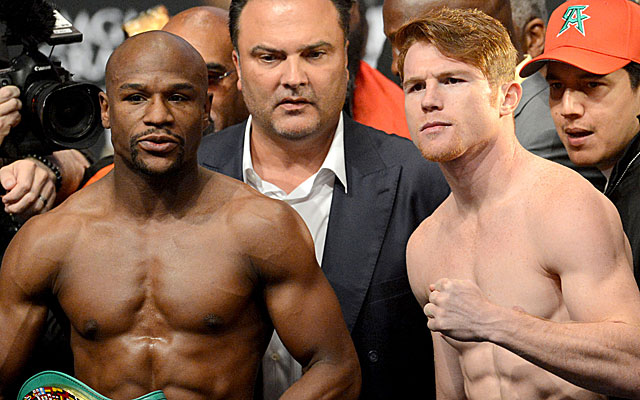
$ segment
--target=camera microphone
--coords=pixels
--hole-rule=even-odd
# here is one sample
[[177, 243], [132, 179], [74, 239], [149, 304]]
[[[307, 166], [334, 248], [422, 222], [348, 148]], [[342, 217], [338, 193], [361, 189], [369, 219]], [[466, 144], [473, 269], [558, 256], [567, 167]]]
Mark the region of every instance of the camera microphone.
[[56, 23], [56, 19], [53, 6], [45, 0], [10, 0], [5, 2], [0, 8], [0, 20], [6, 25], [6, 29], [4, 37], [7, 44], [23, 44], [27, 46], [36, 46], [41, 43], [48, 41], [52, 34]]

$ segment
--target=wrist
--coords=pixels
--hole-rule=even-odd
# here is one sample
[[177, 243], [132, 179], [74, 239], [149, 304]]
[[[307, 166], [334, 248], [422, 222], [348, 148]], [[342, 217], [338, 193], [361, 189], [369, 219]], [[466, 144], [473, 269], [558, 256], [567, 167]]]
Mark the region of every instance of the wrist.
[[502, 346], [507, 345], [510, 340], [514, 338], [518, 331], [524, 327], [527, 323], [526, 321], [527, 315], [525, 312], [516, 310], [511, 308], [496, 306], [497, 309], [494, 317], [491, 322], [486, 327], [485, 336], [489, 342]]
[[31, 154], [26, 157], [38, 161], [44, 165], [51, 170], [55, 177], [55, 184], [56, 192], [59, 191], [62, 184], [62, 175], [59, 167], [47, 158], [36, 154]]

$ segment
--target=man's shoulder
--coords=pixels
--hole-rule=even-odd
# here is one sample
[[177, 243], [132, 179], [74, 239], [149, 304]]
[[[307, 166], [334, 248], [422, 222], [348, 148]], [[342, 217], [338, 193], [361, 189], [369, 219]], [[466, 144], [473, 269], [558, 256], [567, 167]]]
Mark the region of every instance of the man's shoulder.
[[207, 212], [211, 213], [216, 212], [232, 225], [239, 229], [260, 230], [268, 226], [278, 225], [282, 219], [295, 212], [286, 202], [267, 197], [243, 182], [218, 172], [205, 170], [205, 173], [210, 174], [212, 178], [208, 187], [207, 198], [217, 200], [206, 203]]
[[3, 262], [3, 267], [21, 279], [29, 280], [35, 282], [42, 282], [52, 275], [66, 258], [68, 251], [76, 240], [78, 232], [84, 223], [81, 214], [72, 212], [64, 203], [54, 209], [42, 214], [31, 217], [18, 231], [7, 248]]
[[530, 173], [532, 178], [521, 190], [527, 194], [520, 199], [526, 203], [530, 222], [540, 234], [544, 242], [575, 238], [578, 230], [583, 234], [600, 230], [606, 225], [616, 225], [620, 223], [619, 216], [613, 204], [588, 181], [575, 171], [561, 165], [541, 159], [540, 167], [532, 168]]

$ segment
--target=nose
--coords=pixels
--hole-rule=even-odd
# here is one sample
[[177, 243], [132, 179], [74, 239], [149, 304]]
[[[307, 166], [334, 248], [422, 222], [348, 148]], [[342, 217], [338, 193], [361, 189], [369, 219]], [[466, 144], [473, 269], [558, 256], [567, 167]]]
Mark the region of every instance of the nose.
[[145, 110], [144, 118], [143, 120], [146, 124], [154, 126], [162, 126], [170, 124], [174, 121], [174, 117], [169, 107], [168, 103], [165, 99], [157, 97], [153, 97], [149, 99], [149, 102]]
[[561, 114], [564, 118], [573, 119], [581, 117], [584, 113], [584, 107], [581, 101], [581, 92], [568, 88], [563, 91], [561, 102]]
[[303, 61], [298, 57], [288, 57], [283, 64], [284, 69], [282, 75], [281, 81], [284, 86], [290, 88], [295, 88], [306, 85], [308, 82], [308, 78], [306, 73], [302, 64]]
[[433, 111], [442, 110], [443, 106], [443, 102], [438, 89], [438, 84], [434, 82], [427, 81], [424, 88], [423, 95], [421, 101], [421, 107], [424, 112], [429, 112]]

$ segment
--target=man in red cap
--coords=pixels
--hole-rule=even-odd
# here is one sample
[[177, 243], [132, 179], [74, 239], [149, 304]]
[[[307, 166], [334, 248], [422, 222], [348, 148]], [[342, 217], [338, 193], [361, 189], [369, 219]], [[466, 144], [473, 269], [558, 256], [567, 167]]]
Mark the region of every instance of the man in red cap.
[[547, 64], [547, 80], [550, 86], [550, 105], [557, 132], [571, 159], [575, 164], [583, 166], [597, 166], [608, 179], [604, 193], [617, 207], [632, 249], [636, 282], [640, 282], [640, 193], [640, 142], [638, 133], [640, 129], [640, 89], [640, 6], [628, 0], [573, 0], [563, 4], [551, 15], [546, 36], [546, 47], [544, 53], [529, 62], [521, 71], [521, 76], [528, 76]]

